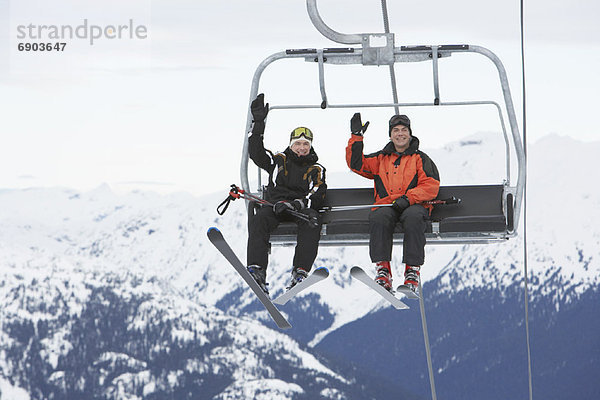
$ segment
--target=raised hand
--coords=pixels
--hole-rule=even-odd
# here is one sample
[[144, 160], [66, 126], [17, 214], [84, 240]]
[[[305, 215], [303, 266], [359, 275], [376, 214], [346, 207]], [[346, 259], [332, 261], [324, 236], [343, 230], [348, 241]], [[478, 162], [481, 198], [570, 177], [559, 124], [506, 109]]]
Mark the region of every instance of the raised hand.
[[362, 136], [366, 131], [368, 127], [369, 123], [369, 121], [367, 121], [363, 126], [361, 119], [361, 114], [359, 113], [355, 113], [351, 119], [351, 130], [352, 134]]

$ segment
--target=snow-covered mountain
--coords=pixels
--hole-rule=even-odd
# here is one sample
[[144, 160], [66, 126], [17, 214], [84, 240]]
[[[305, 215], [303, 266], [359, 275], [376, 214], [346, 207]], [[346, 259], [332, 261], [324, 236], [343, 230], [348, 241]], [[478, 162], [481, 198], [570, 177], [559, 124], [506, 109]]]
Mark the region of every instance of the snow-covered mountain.
[[25, 270], [7, 272], [3, 281], [2, 364], [3, 384], [28, 390], [30, 398], [100, 398], [104, 399], [135, 398], [198, 398], [198, 392], [207, 398], [222, 399], [251, 398], [286, 399], [298, 394], [332, 394], [331, 398], [342, 398], [349, 382], [325, 366], [290, 338], [251, 321], [227, 316], [215, 308], [186, 300], [154, 280], [127, 272], [84, 271], [75, 265], [70, 271], [48, 263]]
[[[597, 377], [600, 372], [600, 191], [600, 173], [595, 163], [600, 143], [584, 143], [553, 135], [545, 138], [531, 146], [529, 151], [528, 230], [529, 313], [534, 397], [547, 399], [599, 398], [600, 388]], [[452, 257], [434, 277], [430, 275], [424, 287], [435, 380], [438, 396], [451, 399], [477, 398], [500, 399], [526, 397], [528, 393], [522, 236], [501, 244], [454, 247]], [[425, 398], [431, 396], [419, 312], [415, 309], [399, 314], [388, 308], [364, 316], [327, 335], [315, 348], [331, 358], [340, 355], [345, 362], [360, 362], [364, 367], [376, 370], [384, 377], [401, 379], [406, 387]], [[488, 176], [490, 172], [488, 160], [495, 161], [504, 156], [490, 151], [491, 139], [478, 135], [446, 147], [442, 152], [429, 152], [439, 164], [446, 163], [448, 168], [442, 170], [442, 179], [450, 173], [457, 183], [465, 183], [475, 178], [478, 169]], [[468, 169], [465, 182], [458, 170], [452, 170], [443, 152], [453, 156], [453, 160], [463, 160]], [[432, 259], [428, 256], [425, 268], [431, 268]]]
[[[0, 191], [0, 390], [2, 399], [81, 398], [205, 398], [209, 399], [250, 398], [381, 398], [393, 390], [427, 397], [426, 367], [419, 361], [412, 380], [396, 380], [394, 366], [407, 349], [399, 344], [392, 350], [378, 339], [411, 336], [420, 361], [422, 344], [418, 325], [418, 306], [403, 314], [393, 311], [348, 275], [351, 265], [370, 265], [366, 247], [320, 248], [317, 264], [330, 268], [330, 278], [282, 308], [294, 327], [288, 332], [278, 332], [255, 298], [206, 238], [207, 227], [218, 226], [244, 261], [246, 241], [246, 219], [243, 201], [234, 202], [224, 216], [217, 216], [216, 207], [227, 195], [228, 185], [213, 195], [198, 197], [180, 193], [165, 196], [141, 191], [118, 196], [105, 185], [86, 193], [57, 188]], [[576, 320], [587, 321], [593, 337], [598, 337], [599, 320], [590, 299], [598, 299], [600, 269], [600, 174], [594, 164], [600, 143], [584, 143], [553, 135], [529, 146], [528, 236], [530, 295], [533, 312], [545, 319], [545, 329], [557, 329], [557, 323], [583, 303], [592, 314]], [[474, 325], [488, 314], [490, 327], [505, 317], [506, 332], [522, 329], [523, 240], [517, 238], [499, 245], [429, 246], [423, 272], [436, 374], [443, 386], [457, 380], [456, 371], [477, 365], [495, 371], [514, 359], [498, 357], [493, 351], [463, 349], [450, 337], [459, 333], [461, 327], [439, 324], [447, 319]], [[440, 168], [443, 184], [500, 183], [505, 174], [503, 141], [492, 134], [477, 134], [440, 149], [425, 150]], [[269, 272], [272, 294], [277, 295], [287, 284], [293, 248], [273, 247]], [[349, 174], [328, 174], [329, 186], [370, 185]], [[533, 341], [553, 343], [545, 333], [534, 331]], [[552, 377], [567, 367], [558, 365], [543, 376]], [[472, 304], [500, 309], [497, 316]], [[600, 373], [598, 361], [591, 360], [587, 367]], [[393, 264], [400, 267], [401, 251], [395, 251]], [[394, 384], [379, 385], [367, 377], [374, 377]], [[489, 336], [489, 331], [479, 329], [476, 333]], [[523, 354], [521, 342], [513, 348]], [[474, 335], [473, 343], [487, 338]], [[600, 350], [599, 342], [586, 342]]]

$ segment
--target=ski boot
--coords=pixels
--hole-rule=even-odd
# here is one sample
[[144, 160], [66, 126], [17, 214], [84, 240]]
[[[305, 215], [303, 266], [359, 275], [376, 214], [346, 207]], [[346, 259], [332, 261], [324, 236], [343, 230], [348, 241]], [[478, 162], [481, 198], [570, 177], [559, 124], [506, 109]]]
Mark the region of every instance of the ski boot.
[[258, 284], [263, 291], [268, 295], [269, 295], [268, 287], [267, 289], [268, 284], [266, 281], [266, 268], [256, 265], [251, 265], [246, 267], [250, 274]]
[[286, 290], [289, 290], [297, 284], [301, 282], [308, 276], [308, 272], [304, 269], [300, 267], [297, 267], [292, 270], [292, 276], [291, 280], [289, 284], [286, 288]]
[[409, 298], [415, 299], [419, 298], [419, 292], [418, 294], [420, 275], [420, 266], [412, 266], [406, 265], [405, 270], [405, 279], [404, 284], [399, 287], [398, 290], [405, 294]]
[[374, 281], [380, 285], [391, 293], [393, 293], [392, 284], [392, 277], [390, 263], [389, 261], [381, 261], [376, 263], [377, 269], [377, 274]]

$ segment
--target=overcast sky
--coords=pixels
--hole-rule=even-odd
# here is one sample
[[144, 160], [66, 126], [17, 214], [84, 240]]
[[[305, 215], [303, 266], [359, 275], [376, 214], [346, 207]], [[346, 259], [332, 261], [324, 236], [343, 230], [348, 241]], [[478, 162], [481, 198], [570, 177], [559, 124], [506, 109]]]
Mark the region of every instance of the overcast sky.
[[[304, 0], [205, 1], [177, 0], [94, 0], [14, 1], [0, 0], [1, 43], [0, 76], [0, 187], [61, 186], [87, 190], [106, 182], [116, 190], [139, 188], [164, 192], [185, 191], [197, 194], [226, 190], [230, 183], [239, 182], [239, 164], [252, 76], [258, 64], [269, 55], [290, 48], [347, 47], [322, 37], [310, 23]], [[596, 1], [525, 1], [528, 133], [531, 142], [553, 132], [585, 141], [598, 141], [596, 118], [600, 85], [600, 28], [597, 22], [600, 6]], [[484, 2], [472, 0], [417, 2], [388, 0], [390, 27], [396, 35], [396, 46], [423, 44], [468, 44], [486, 47], [498, 55], [506, 67], [521, 129], [521, 79], [518, 2]], [[329, 171], [344, 170], [343, 150], [348, 134], [349, 119], [355, 110], [271, 112], [265, 140], [273, 150], [284, 150], [290, 130], [299, 125], [308, 125], [315, 133], [315, 146]], [[414, 130], [425, 150], [479, 131], [500, 131], [500, 124], [493, 110], [478, 108], [401, 110], [411, 116]], [[500, 99], [497, 75], [490, 61], [469, 54], [453, 56], [440, 62], [441, 101]], [[98, 39], [92, 46], [87, 39], [50, 40], [68, 43], [62, 52], [18, 52], [18, 43], [47, 41], [17, 37], [19, 25], [80, 26], [85, 22], [102, 27], [130, 24], [147, 28], [147, 38]], [[325, 75], [329, 99], [332, 103], [391, 102], [388, 67], [352, 67], [326, 66]], [[316, 65], [288, 59], [266, 69], [260, 89], [272, 104], [320, 103]], [[319, 0], [320, 15], [331, 28], [342, 33], [383, 32], [380, 0]], [[409, 63], [396, 66], [400, 98], [404, 102], [433, 100], [430, 63]], [[393, 110], [362, 110], [364, 118], [370, 120], [367, 148], [378, 149], [387, 141], [386, 123]]]

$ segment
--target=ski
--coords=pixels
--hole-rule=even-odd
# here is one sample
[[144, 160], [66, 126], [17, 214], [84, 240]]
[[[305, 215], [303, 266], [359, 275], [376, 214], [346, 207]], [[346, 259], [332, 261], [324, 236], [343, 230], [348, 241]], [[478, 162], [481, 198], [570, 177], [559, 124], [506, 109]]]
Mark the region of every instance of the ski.
[[302, 291], [315, 284], [325, 279], [329, 276], [329, 272], [327, 268], [323, 267], [319, 267], [306, 278], [304, 280], [285, 292], [274, 300], [272, 302], [279, 305], [283, 305]]
[[404, 284], [397, 287], [397, 291], [407, 297], [405, 298], [412, 299], [419, 299], [419, 296], [414, 292], [406, 285], [405, 286]]
[[393, 306], [397, 309], [409, 309], [409, 307], [397, 298], [391, 293], [380, 285], [361, 268], [357, 266], [352, 267], [350, 272], [352, 277], [358, 280], [367, 286], [375, 291]]
[[269, 297], [260, 287], [233, 251], [217, 227], [210, 227], [207, 233], [208, 237], [211, 242], [228, 261], [253, 291], [258, 299], [259, 299], [274, 321], [280, 329], [286, 329], [291, 328], [291, 325], [272, 302]]

